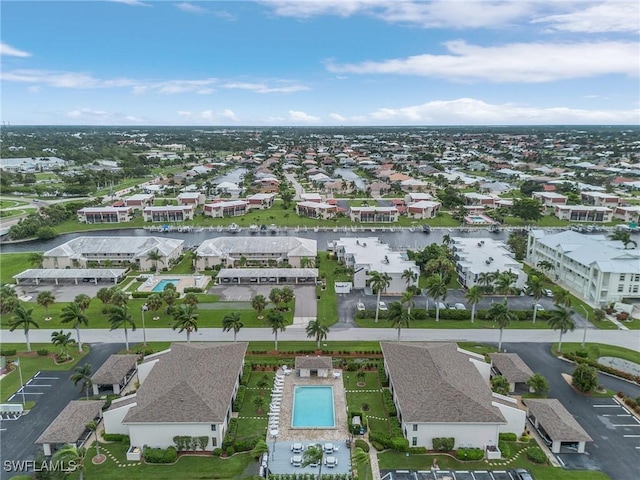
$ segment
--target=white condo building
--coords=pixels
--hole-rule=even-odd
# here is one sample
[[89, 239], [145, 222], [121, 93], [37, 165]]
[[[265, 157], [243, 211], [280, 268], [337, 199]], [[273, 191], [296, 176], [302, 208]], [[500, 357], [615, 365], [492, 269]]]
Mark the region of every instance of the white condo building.
[[586, 235], [571, 231], [566, 231], [555, 234], [549, 234], [541, 230], [533, 230], [529, 233], [527, 252], [527, 262], [534, 267], [541, 261], [548, 261], [555, 266], [550, 274], [558, 284], [567, 289], [577, 296], [592, 304], [603, 305], [629, 298], [640, 298], [640, 249], [635, 245], [631, 248], [625, 249], [622, 242], [610, 240], [602, 235]]
[[459, 282], [466, 288], [470, 288], [478, 284], [479, 275], [483, 273], [505, 272], [509, 271], [517, 275], [514, 287], [520, 289], [525, 287], [527, 277], [522, 268], [522, 264], [516, 261], [504, 242], [488, 238], [470, 238], [452, 237], [452, 248], [456, 262], [456, 271]]
[[[356, 238], [348, 237], [333, 241], [332, 248], [338, 260], [354, 270], [353, 281], [353, 289], [364, 289], [370, 279], [369, 272], [374, 271], [388, 274], [391, 278], [390, 284], [384, 293], [393, 295], [405, 292], [408, 286], [417, 285], [420, 272], [418, 266], [412, 261], [407, 258], [406, 253], [394, 251], [386, 244], [381, 243], [377, 237], [363, 237]], [[408, 281], [401, 276], [407, 269], [415, 272], [415, 278]]]

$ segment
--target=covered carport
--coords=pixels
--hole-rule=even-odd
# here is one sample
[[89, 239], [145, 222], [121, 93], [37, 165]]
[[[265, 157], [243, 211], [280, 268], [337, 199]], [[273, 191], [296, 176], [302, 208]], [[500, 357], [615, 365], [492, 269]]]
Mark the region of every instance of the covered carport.
[[572, 444], [576, 445], [577, 453], [584, 453], [586, 442], [594, 441], [574, 418], [568, 410], [562, 405], [558, 399], [524, 399], [525, 405], [527, 406], [529, 419], [535, 428], [547, 443], [550, 443], [550, 448], [553, 453], [560, 453], [563, 444]]
[[493, 368], [492, 374], [503, 376], [509, 384], [509, 392], [515, 392], [517, 387], [520, 390], [528, 390], [526, 383], [534, 373], [517, 353], [491, 353], [489, 355], [491, 360], [491, 364]]
[[13, 276], [17, 284], [28, 283], [39, 285], [43, 281], [54, 281], [55, 285], [72, 282], [76, 284], [85, 281], [91, 281], [97, 285], [99, 281], [108, 281], [114, 284], [118, 283], [126, 274], [129, 269], [29, 269]]
[[45, 456], [51, 456], [55, 450], [66, 444], [70, 444], [82, 447], [92, 432], [85, 426], [90, 422], [94, 420], [99, 421], [104, 403], [102, 400], [74, 400], [69, 403], [36, 441], [35, 443], [43, 446]]
[[236, 268], [230, 269], [224, 268], [219, 271], [216, 277], [218, 283], [255, 284], [315, 284], [318, 278], [318, 269], [314, 268]]
[[95, 396], [99, 395], [101, 390], [112, 390], [114, 394], [120, 394], [123, 389], [129, 382], [136, 372], [138, 355], [111, 355], [99, 369], [95, 373], [91, 378], [92, 382], [93, 393]]

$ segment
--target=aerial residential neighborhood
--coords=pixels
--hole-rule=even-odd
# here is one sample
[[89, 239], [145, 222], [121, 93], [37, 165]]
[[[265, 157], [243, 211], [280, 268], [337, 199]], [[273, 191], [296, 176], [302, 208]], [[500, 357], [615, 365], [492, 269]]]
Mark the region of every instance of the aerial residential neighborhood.
[[637, 480], [640, 463], [640, 113], [638, 40], [640, 5], [632, 0], [541, 2], [458, 0], [344, 0], [210, 1], [103, 0], [88, 2], [3, 2], [0, 68], [0, 480], [243, 480]]

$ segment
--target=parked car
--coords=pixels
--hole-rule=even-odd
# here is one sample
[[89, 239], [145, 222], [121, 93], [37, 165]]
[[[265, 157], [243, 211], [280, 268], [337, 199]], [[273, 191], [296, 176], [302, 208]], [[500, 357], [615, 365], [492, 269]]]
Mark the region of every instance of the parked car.
[[455, 303], [455, 309], [460, 310], [466, 310], [466, 306], [464, 304], [460, 303]]
[[451, 310], [455, 310], [456, 308], [455, 304], [448, 304], [447, 303], [446, 308]]
[[516, 469], [514, 472], [516, 480], [534, 480], [533, 477], [528, 470], [524, 469]]
[[448, 308], [447, 307], [443, 302], [438, 302], [437, 304], [437, 308], [441, 310], [444, 309]]
[[554, 296], [552, 290], [548, 289], [544, 289], [543, 292], [546, 297], [553, 298]]
[[378, 304], [378, 309], [382, 311], [385, 311], [389, 309], [384, 301], [380, 301]]
[[532, 309], [536, 309], [538, 311], [543, 311], [545, 310], [543, 306], [540, 304], [534, 304], [532, 307]]
[[357, 310], [360, 311], [364, 311], [365, 309], [366, 308], [364, 303], [362, 302], [358, 302], [357, 306]]

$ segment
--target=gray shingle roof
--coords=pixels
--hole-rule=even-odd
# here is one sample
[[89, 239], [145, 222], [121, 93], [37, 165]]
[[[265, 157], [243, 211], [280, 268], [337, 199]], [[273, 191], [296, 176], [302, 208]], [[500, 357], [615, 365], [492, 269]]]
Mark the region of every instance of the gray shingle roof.
[[170, 352], [158, 357], [158, 361], [137, 392], [137, 405], [131, 408], [125, 417], [123, 423], [220, 423], [224, 420], [231, 402], [236, 383], [241, 373], [244, 357], [248, 345], [245, 341], [231, 344], [172, 344]]
[[295, 369], [301, 369], [299, 368], [308, 369], [331, 369], [333, 364], [332, 363], [332, 357], [324, 356], [306, 356], [302, 357], [295, 357]]
[[317, 254], [317, 240], [295, 237], [272, 237], [230, 236], [228, 237], [221, 237], [205, 240], [196, 250], [196, 255], [201, 256], [213, 255], [214, 256], [232, 256], [240, 254], [250, 255], [273, 254], [278, 254], [284, 257], [291, 256], [306, 256], [315, 257]]
[[381, 343], [384, 357], [404, 421], [412, 423], [446, 422], [457, 423], [490, 423], [503, 424], [507, 422], [498, 408], [492, 405], [492, 393], [489, 386], [466, 354], [459, 352], [456, 343], [399, 343]]
[[132, 368], [135, 368], [138, 357], [137, 355], [111, 355], [99, 369], [94, 374], [91, 378], [94, 384], [105, 385], [118, 384]]
[[521, 383], [525, 383], [533, 374], [533, 372], [521, 358], [516, 353], [493, 353], [489, 355], [494, 366], [499, 370], [501, 374], [508, 382]]
[[36, 444], [52, 443], [75, 443], [86, 429], [86, 424], [101, 414], [101, 410], [104, 404], [102, 400], [76, 400], [70, 402], [54, 420], [35, 442]]
[[540, 424], [544, 429], [552, 440], [561, 441], [592, 441], [591, 437], [587, 433], [561, 403], [558, 399], [523, 399], [528, 409], [530, 414], [534, 415]]
[[163, 237], [135, 237], [129, 236], [113, 237], [86, 236], [75, 238], [44, 253], [44, 257], [55, 257], [90, 254], [133, 254], [137, 257], [146, 256], [151, 250], [158, 250], [162, 255], [167, 255], [173, 252], [176, 248], [180, 247], [184, 244], [184, 240], [175, 239]]

